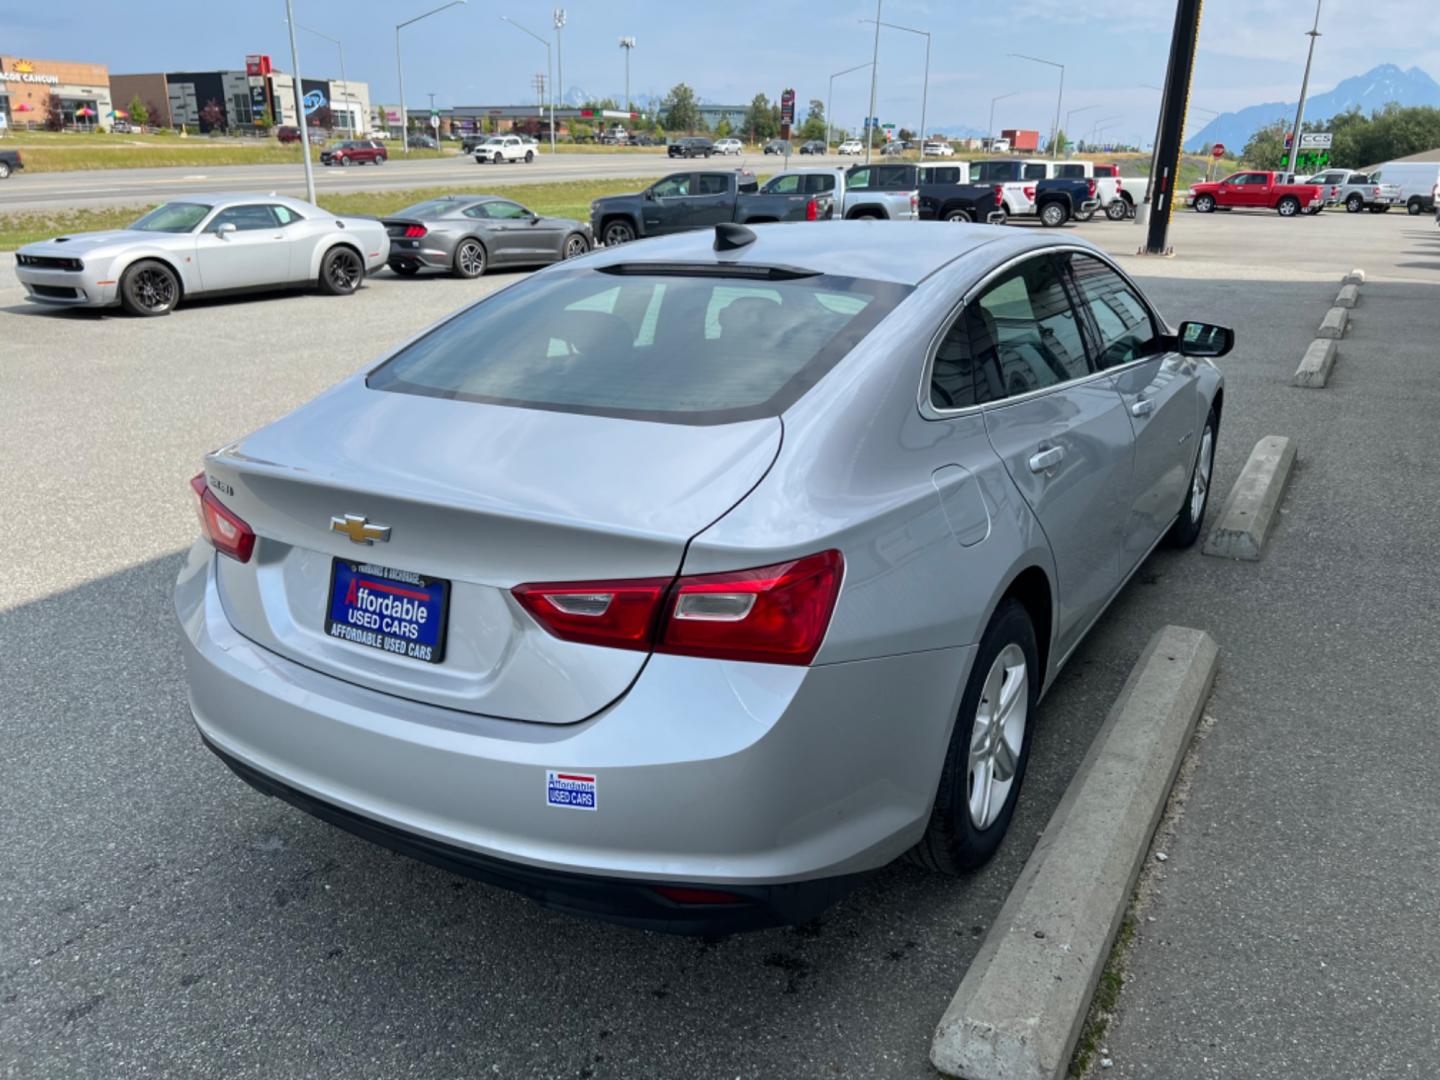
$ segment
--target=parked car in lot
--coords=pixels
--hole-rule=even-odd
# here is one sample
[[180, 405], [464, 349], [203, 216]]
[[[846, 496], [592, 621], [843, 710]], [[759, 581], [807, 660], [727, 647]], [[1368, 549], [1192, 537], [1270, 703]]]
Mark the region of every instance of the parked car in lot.
[[278, 141], [283, 144], [295, 143], [301, 141], [301, 135], [299, 127], [288, 126], [281, 126], [276, 129], [276, 136]]
[[1217, 357], [1234, 339], [1223, 327], [1167, 321], [1100, 249], [1033, 231], [843, 224], [821, 229], [707, 230], [601, 252], [538, 272], [469, 306], [283, 418], [208, 455], [191, 485], [203, 532], [182, 562], [174, 593], [190, 708], [204, 744], [254, 789], [384, 846], [572, 913], [686, 933], [721, 932], [808, 921], [869, 873], [910, 850], [930, 870], [955, 875], [985, 863], [1003, 841], [1021, 794], [1033, 742], [1061, 734], [1037, 712], [1069, 656], [1157, 544], [1192, 545], [1202, 527], [1225, 394]]
[[591, 202], [591, 232], [608, 247], [647, 237], [713, 227], [720, 223], [767, 223], [827, 220], [834, 212], [833, 198], [820, 194], [803, 195], [793, 192], [761, 192], [754, 174], [744, 170], [717, 171], [671, 173], [639, 193], [602, 197]]
[[272, 195], [237, 194], [229, 195], [194, 195], [162, 204], [125, 229], [69, 234], [19, 248], [15, 273], [31, 301], [60, 307], [120, 307], [139, 316], [166, 315], [182, 300], [202, 295], [312, 286], [335, 296], [356, 292], [366, 274], [385, 266], [390, 242], [381, 223], [371, 218], [339, 217], [301, 200]]
[[8, 179], [13, 173], [24, 168], [24, 161], [22, 152], [17, 150], [0, 149], [0, 180]]
[[714, 152], [724, 155], [740, 155], [743, 151], [743, 145], [738, 138], [731, 137], [727, 137], [719, 140], [714, 143]]
[[328, 146], [320, 151], [320, 160], [323, 166], [333, 165], [346, 166], [366, 164], [383, 165], [389, 156], [384, 144], [374, 140], [345, 140], [333, 146]]
[[425, 149], [434, 150], [439, 149], [439, 142], [432, 136], [419, 133], [411, 133], [407, 139], [407, 144], [410, 149]]
[[517, 135], [497, 135], [489, 138], [474, 149], [473, 156], [477, 164], [499, 164], [511, 162], [533, 162], [536, 155], [535, 147], [527, 144]]
[[1188, 201], [1198, 213], [1209, 213], [1219, 209], [1229, 210], [1235, 208], [1272, 209], [1284, 217], [1299, 216], [1303, 210], [1323, 207], [1323, 188], [1316, 184], [1281, 182], [1288, 178], [1274, 172], [1248, 171], [1233, 174], [1219, 181], [1196, 183], [1192, 187]]
[[802, 144], [798, 151], [802, 155], [823, 155], [827, 153], [827, 144], [822, 140], [809, 140]]
[[933, 220], [954, 223], [1000, 223], [1003, 219], [1003, 211], [998, 212], [1000, 204], [999, 192], [992, 185], [971, 183], [968, 163], [961, 163], [937, 165], [926, 164], [918, 167], [919, 216], [921, 220]]
[[492, 267], [547, 264], [586, 254], [594, 242], [589, 225], [571, 219], [540, 216], [517, 202], [498, 196], [454, 196], [426, 200], [396, 212], [382, 221], [390, 240], [388, 266], [397, 274], [410, 277], [427, 268], [447, 271], [463, 278], [477, 278]]
[[955, 152], [953, 147], [949, 142], [932, 140], [923, 144], [923, 156], [950, 157], [954, 156]]
[[792, 152], [791, 145], [787, 140], [781, 139], [772, 139], [764, 144], [763, 149], [763, 153], [767, 155], [788, 155]]
[[693, 136], [679, 139], [671, 142], [667, 147], [667, 156], [674, 158], [682, 158], [711, 157], [716, 151], [715, 145], [708, 138]]
[[1079, 179], [1093, 179], [1095, 183], [1094, 195], [1109, 220], [1116, 221], [1127, 219], [1132, 206], [1124, 200], [1122, 183], [1116, 166], [1099, 166], [1089, 161], [1062, 161], [1054, 163], [1053, 176], [1058, 178]]
[[1408, 213], [1413, 216], [1434, 211], [1438, 205], [1432, 193], [1440, 179], [1440, 162], [1420, 162], [1390, 161], [1371, 171], [1369, 175], [1372, 181], [1383, 184], [1396, 184], [1399, 189], [1399, 203], [1405, 205]]
[[1367, 209], [1373, 213], [1386, 213], [1391, 207], [1404, 202], [1399, 184], [1381, 184], [1366, 174], [1344, 169], [1332, 169], [1305, 179], [1305, 183], [1319, 185], [1323, 190], [1323, 206], [1344, 206], [1348, 213], [1359, 213]]
[[919, 178], [915, 166], [889, 162], [854, 166], [847, 170], [840, 215], [847, 220], [865, 219], [884, 220], [917, 220], [919, 215]]
[[855, 139], [849, 139], [839, 144], [838, 153], [845, 156], [860, 155], [864, 153], [865, 146], [862, 141]]

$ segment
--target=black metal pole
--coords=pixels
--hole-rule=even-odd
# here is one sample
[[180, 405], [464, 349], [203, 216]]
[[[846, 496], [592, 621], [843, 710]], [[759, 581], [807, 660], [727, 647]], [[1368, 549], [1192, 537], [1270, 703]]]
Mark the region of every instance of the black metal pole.
[[1199, 29], [1203, 0], [1177, 0], [1175, 21], [1149, 192], [1150, 213], [1145, 251], [1149, 254], [1162, 255], [1168, 253], [1167, 234], [1176, 189], [1184, 126]]

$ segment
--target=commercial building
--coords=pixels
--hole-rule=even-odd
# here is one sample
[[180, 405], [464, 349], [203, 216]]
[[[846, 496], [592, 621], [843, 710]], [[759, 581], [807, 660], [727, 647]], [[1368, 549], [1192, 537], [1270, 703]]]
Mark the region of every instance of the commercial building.
[[[175, 72], [117, 75], [110, 78], [111, 96], [124, 110], [137, 95], [146, 106], [151, 124], [165, 128], [186, 125], [206, 133], [213, 127], [228, 129], [250, 127], [268, 114], [276, 124], [299, 126], [293, 75], [274, 70], [265, 56], [251, 56], [244, 69], [198, 72]], [[365, 133], [369, 127], [370, 106], [368, 85], [361, 82], [305, 78], [300, 81], [305, 112], [312, 126], [323, 126], [347, 133]], [[213, 102], [219, 115], [209, 109]]]
[[[469, 134], [518, 130], [538, 135], [549, 132], [550, 110], [548, 105], [460, 106], [438, 111], [441, 134]], [[557, 136], [569, 134], [573, 124], [582, 123], [593, 128], [642, 119], [640, 114], [608, 109], [586, 109], [570, 107], [556, 107], [554, 111]], [[398, 105], [381, 105], [375, 112], [375, 129], [396, 138], [400, 136], [400, 113]], [[412, 126], [425, 123], [429, 115], [427, 107], [407, 109]]]
[[0, 124], [7, 128], [57, 126], [110, 128], [112, 103], [108, 70], [105, 65], [85, 62], [41, 60], [0, 55]]

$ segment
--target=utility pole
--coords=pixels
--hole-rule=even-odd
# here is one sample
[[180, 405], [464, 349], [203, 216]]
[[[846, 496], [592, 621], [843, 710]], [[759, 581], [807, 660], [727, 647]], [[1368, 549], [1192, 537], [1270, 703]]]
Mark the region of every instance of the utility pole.
[[1144, 252], [1155, 255], [1166, 255], [1169, 250], [1167, 242], [1169, 220], [1173, 205], [1183, 134], [1201, 15], [1202, 0], [1177, 0], [1176, 14], [1152, 165], [1148, 197], [1147, 237]]
[[553, 14], [553, 23], [555, 32], [556, 46], [557, 83], [563, 106], [565, 90], [563, 76], [563, 68], [562, 31], [566, 23], [566, 12], [564, 8], [555, 8]]
[[880, 35], [882, 6], [883, 0], [876, 0], [876, 7], [874, 41], [871, 66], [872, 77], [869, 101], [869, 110], [865, 119], [866, 139], [866, 164], [870, 164], [871, 158], [875, 115], [878, 65], [878, 48]]
[[1301, 134], [1309, 80], [1316, 40], [1321, 35], [1318, 30], [1318, 26], [1323, 0], [1317, 0], [1317, 4], [1314, 25], [1311, 31], [1306, 35], [1310, 37], [1310, 42], [1297, 111], [1292, 134], [1292, 141], [1288, 172], [1292, 174], [1296, 172], [1298, 155], [1300, 150]]
[[[400, 31], [405, 27], [449, 8], [466, 4], [469, 0], [449, 0], [449, 2], [396, 25], [395, 30], [396, 44], [397, 78], [400, 100], [402, 153], [408, 155], [409, 144], [408, 119], [404, 90]], [[287, 0], [287, 7], [291, 1]]]
[[1021, 54], [1009, 53], [1010, 56], [1046, 65], [1059, 69], [1059, 87], [1056, 110], [1050, 138], [1052, 157], [1052, 161], [1058, 157], [1058, 136], [1060, 129], [1061, 110], [1063, 101], [1063, 92], [1065, 69], [1065, 64], [1054, 61]]
[[625, 56], [625, 95], [624, 108], [627, 113], [633, 111], [630, 93], [630, 54], [636, 46], [636, 38], [627, 36], [619, 38], [619, 45]]
[[996, 105], [999, 101], [1017, 95], [1022, 92], [1017, 91], [1000, 95], [992, 98], [989, 118], [987, 130], [987, 143], [986, 152], [993, 153], [995, 140], [994, 135], [994, 117]]
[[316, 194], [308, 131], [308, 122], [304, 108], [302, 82], [293, 14], [292, 0], [286, 0], [287, 25], [291, 48], [293, 73], [292, 81], [299, 123], [308, 203], [315, 204]]
[[834, 127], [832, 120], [833, 84], [837, 77], [871, 66], [867, 63], [854, 66], [833, 74], [829, 78], [829, 88], [827, 93], [826, 110], [826, 119], [827, 129], [826, 148], [828, 154]]
[[[500, 19], [539, 42], [546, 49], [547, 59], [547, 79], [552, 67], [551, 43], [533, 31], [517, 23], [507, 16], [501, 15]], [[552, 155], [556, 150], [554, 82], [550, 83], [549, 107], [550, 115], [550, 144]]]

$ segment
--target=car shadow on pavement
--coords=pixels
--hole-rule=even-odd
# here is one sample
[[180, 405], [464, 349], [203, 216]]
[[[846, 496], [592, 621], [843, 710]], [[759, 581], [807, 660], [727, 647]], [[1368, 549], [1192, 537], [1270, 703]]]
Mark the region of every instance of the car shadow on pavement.
[[[202, 747], [189, 715], [170, 593], [181, 557], [173, 553], [0, 613], [0, 639], [7, 643], [0, 697], [6, 758], [0, 796], [10, 866], [0, 918], [0, 971], [10, 1019], [0, 1066], [47, 1072], [54, 1032], [65, 1031], [68, 1059], [80, 1073], [103, 1073], [117, 1044], [155, 1071], [279, 1068], [288, 1074], [391, 1075], [420, 1054], [442, 1075], [604, 1076], [924, 1074], [930, 1034], [1143, 644], [1143, 635], [1123, 635], [1118, 653], [1086, 646], [1041, 708], [1026, 789], [1006, 843], [993, 863], [965, 879], [943, 879], [900, 861], [874, 874], [836, 907], [806, 926], [708, 940], [645, 933], [552, 912], [518, 896], [461, 878], [368, 844], [247, 787]], [[217, 1057], [203, 1066], [180, 1056], [186, 1046]]]

